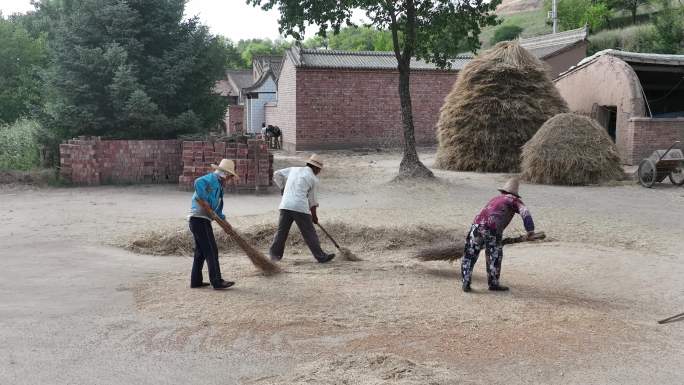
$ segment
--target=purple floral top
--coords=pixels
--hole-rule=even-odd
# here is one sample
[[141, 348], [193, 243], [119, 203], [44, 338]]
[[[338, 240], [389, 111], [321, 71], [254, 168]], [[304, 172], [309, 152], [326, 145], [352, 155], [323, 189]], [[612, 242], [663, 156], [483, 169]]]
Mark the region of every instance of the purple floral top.
[[516, 212], [522, 217], [525, 229], [529, 232], [534, 231], [534, 223], [530, 213], [520, 198], [510, 194], [502, 194], [491, 199], [475, 218], [474, 224], [484, 225], [489, 229], [496, 232], [501, 235], [512, 219]]

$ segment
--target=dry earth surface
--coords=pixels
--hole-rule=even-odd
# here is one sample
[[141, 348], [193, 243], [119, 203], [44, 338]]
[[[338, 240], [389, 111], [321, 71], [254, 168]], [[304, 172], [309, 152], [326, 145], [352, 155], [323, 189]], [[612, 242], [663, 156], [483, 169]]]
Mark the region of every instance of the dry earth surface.
[[[487, 292], [483, 257], [477, 265], [472, 294], [461, 293], [456, 265], [418, 262], [410, 255], [435, 236], [462, 236], [472, 218], [508, 175], [436, 171], [438, 181], [430, 183], [389, 183], [399, 163], [398, 153], [328, 152], [322, 180], [320, 216], [363, 261], [317, 264], [298, 241], [291, 244], [282, 263], [285, 273], [274, 277], [262, 277], [238, 250], [223, 248], [221, 262], [224, 277], [238, 281], [232, 290], [188, 289], [190, 256], [156, 256], [135, 254], [118, 247], [158, 228], [170, 234], [183, 234], [190, 194], [168, 186], [61, 188], [0, 187], [0, 260], [0, 384], [608, 384], [684, 384], [684, 321], [660, 325], [655, 321], [684, 311], [684, 225], [684, 189], [665, 184], [649, 190], [629, 182], [593, 187], [522, 186], [521, 192], [539, 227], [552, 241], [506, 246], [502, 281], [513, 289], [507, 293]], [[276, 226], [278, 194], [226, 197], [228, 219], [239, 229]], [[306, 155], [276, 157], [278, 167], [301, 163]], [[522, 232], [520, 220], [514, 219], [508, 233]], [[431, 166], [435, 152], [425, 151], [421, 155]], [[268, 238], [258, 244], [264, 251]]]

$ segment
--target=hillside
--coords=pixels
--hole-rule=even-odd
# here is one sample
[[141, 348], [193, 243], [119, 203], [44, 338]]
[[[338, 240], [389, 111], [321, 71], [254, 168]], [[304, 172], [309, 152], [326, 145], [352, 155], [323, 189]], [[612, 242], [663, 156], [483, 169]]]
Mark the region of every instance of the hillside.
[[501, 4], [496, 8], [496, 13], [501, 16], [513, 14], [522, 12], [526, 12], [538, 10], [543, 8], [543, 4], [542, 0], [503, 0]]

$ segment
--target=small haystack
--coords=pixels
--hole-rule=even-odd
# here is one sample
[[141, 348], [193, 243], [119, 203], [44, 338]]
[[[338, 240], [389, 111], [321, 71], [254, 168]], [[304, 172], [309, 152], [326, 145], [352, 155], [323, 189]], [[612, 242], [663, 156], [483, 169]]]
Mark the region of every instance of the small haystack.
[[523, 179], [534, 183], [566, 185], [579, 185], [598, 184], [613, 180], [622, 179], [624, 175], [617, 149], [605, 129], [592, 119], [584, 116], [570, 113], [565, 113], [554, 116], [546, 122], [530, 141], [523, 146], [521, 167]]
[[460, 72], [452, 90], [442, 106], [437, 128], [439, 145], [435, 167], [450, 170], [493, 172], [518, 172], [521, 147], [530, 139], [547, 119], [569, 109], [551, 81], [546, 65], [541, 62], [515, 42], [502, 42], [475, 58]]

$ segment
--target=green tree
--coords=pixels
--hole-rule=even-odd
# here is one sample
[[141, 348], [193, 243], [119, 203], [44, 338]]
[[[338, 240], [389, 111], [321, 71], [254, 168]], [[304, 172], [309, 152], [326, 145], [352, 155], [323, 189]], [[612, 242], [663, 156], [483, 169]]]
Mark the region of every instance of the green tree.
[[[41, 25], [49, 31], [49, 44], [53, 65], [43, 74], [47, 87], [46, 101], [41, 116], [44, 125], [55, 132], [58, 139], [79, 135], [99, 135], [107, 137], [145, 138], [167, 138], [188, 132], [205, 131], [217, 126], [225, 113], [226, 101], [212, 91], [216, 80], [222, 78], [228, 57], [224, 41], [209, 34], [208, 30], [195, 19], [183, 20], [185, 0], [62, 0], [37, 3], [37, 10], [30, 18], [31, 25]], [[188, 127], [188, 116], [194, 116], [195, 127]]]
[[632, 17], [632, 22], [636, 25], [637, 19], [637, 12], [639, 7], [643, 5], [650, 4], [652, 0], [606, 0], [606, 4], [609, 9], [614, 10], [625, 10], [630, 12]]
[[0, 13], [0, 69], [0, 118], [0, 122], [11, 123], [21, 117], [25, 116], [42, 104], [41, 95], [41, 83], [38, 70], [47, 65], [47, 54], [44, 37], [32, 38], [27, 30], [17, 20], [5, 19]]
[[490, 41], [490, 44], [494, 45], [495, 44], [502, 41], [508, 41], [517, 39], [523, 31], [523, 28], [517, 25], [502, 25], [496, 29], [493, 36]]
[[301, 40], [306, 25], [312, 23], [319, 26], [318, 34], [325, 37], [329, 28], [336, 35], [343, 25], [352, 25], [351, 17], [353, 9], [361, 9], [365, 11], [371, 25], [378, 29], [388, 29], [391, 33], [393, 50], [396, 58], [399, 75], [399, 93], [401, 104], [404, 139], [404, 149], [398, 177], [433, 177], [433, 173], [421, 163], [416, 151], [410, 87], [410, 61], [414, 56], [428, 60], [442, 67], [449, 67], [449, 58], [454, 56], [465, 46], [474, 51], [480, 44], [478, 37], [482, 27], [496, 23], [496, 16], [492, 13], [500, 1], [496, 0], [489, 2], [478, 0], [463, 2], [451, 0], [348, 0], [299, 2], [299, 0], [248, 0], [248, 2], [265, 10], [276, 8], [280, 11], [280, 32]]
[[[558, 23], [561, 30], [568, 30], [582, 27], [586, 25], [593, 31], [603, 28], [607, 23], [611, 15], [610, 7], [604, 0], [558, 0], [557, 5]], [[545, 0], [544, 4], [547, 11], [551, 10], [551, 0]]]
[[245, 63], [237, 46], [230, 39], [220, 36], [218, 39], [220, 43], [224, 48], [226, 57], [226, 68], [234, 69], [243, 68], [249, 68]]
[[673, 8], [669, 0], [660, 0], [661, 10], [654, 19], [654, 43], [656, 52], [666, 54], [673, 54], [684, 53], [684, 7]]
[[237, 48], [240, 53], [244, 64], [244, 68], [251, 68], [253, 57], [257, 55], [282, 55], [292, 44], [286, 41], [278, 39], [274, 41], [270, 39], [248, 39], [246, 40], [240, 40], [238, 43]]

